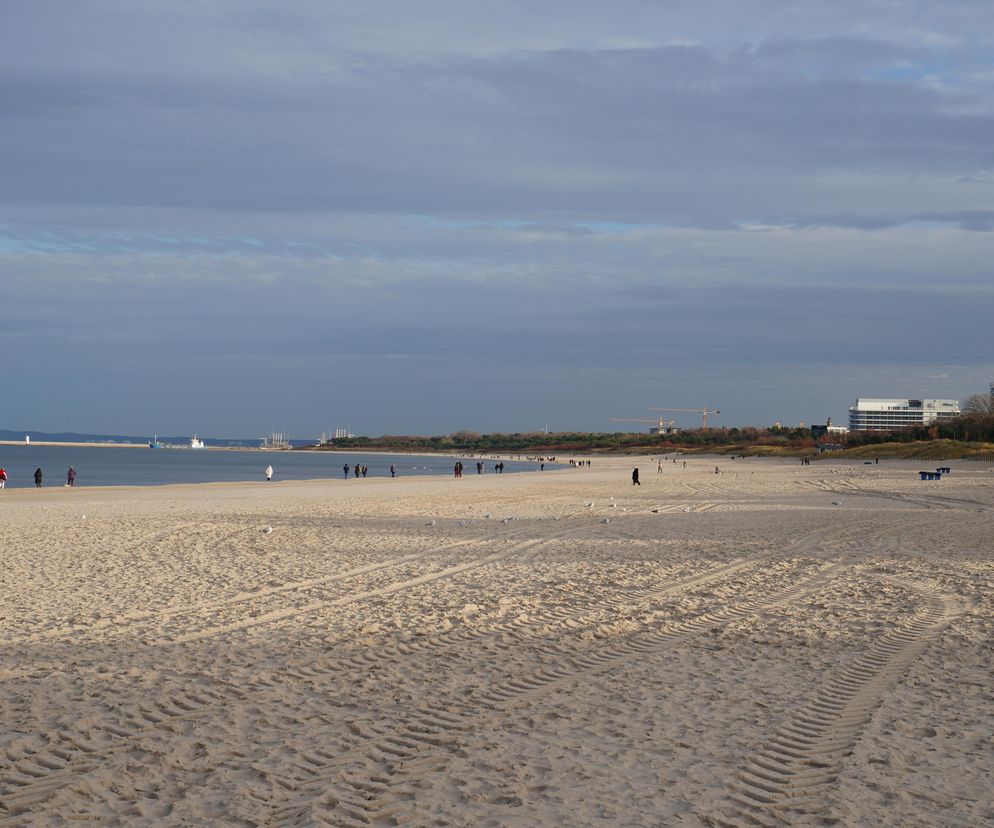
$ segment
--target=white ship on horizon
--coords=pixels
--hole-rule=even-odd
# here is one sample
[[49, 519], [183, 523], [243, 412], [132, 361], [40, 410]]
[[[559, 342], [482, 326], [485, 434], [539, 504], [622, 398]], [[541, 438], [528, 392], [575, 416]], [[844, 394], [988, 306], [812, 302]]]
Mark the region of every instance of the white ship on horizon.
[[190, 449], [204, 449], [205, 447], [204, 441], [197, 438], [196, 433], [192, 438], [190, 442]]

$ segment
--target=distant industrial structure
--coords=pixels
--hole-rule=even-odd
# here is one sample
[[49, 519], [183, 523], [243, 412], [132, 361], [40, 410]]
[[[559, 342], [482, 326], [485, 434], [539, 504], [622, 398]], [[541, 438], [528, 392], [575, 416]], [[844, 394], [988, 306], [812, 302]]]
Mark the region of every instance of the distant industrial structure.
[[854, 432], [881, 431], [892, 431], [913, 426], [930, 425], [938, 421], [953, 418], [960, 414], [959, 400], [919, 399], [893, 399], [857, 398], [856, 405], [849, 408], [849, 429]]
[[354, 436], [348, 427], [338, 427], [333, 430], [331, 438], [326, 432], [322, 432], [318, 440], [318, 445], [326, 446], [332, 444], [334, 440], [340, 440], [353, 438]]
[[676, 427], [675, 421], [666, 419], [660, 416], [652, 418], [611, 418], [611, 422], [617, 422], [640, 423], [650, 425], [649, 433], [654, 435], [663, 434], [674, 434], [678, 433], [680, 429]]
[[711, 414], [715, 415], [721, 412], [715, 408], [710, 408], [705, 406], [701, 408], [670, 408], [654, 407], [650, 408], [651, 411], [666, 412], [698, 413], [702, 415], [702, 428], [707, 429], [708, 425], [708, 415]]

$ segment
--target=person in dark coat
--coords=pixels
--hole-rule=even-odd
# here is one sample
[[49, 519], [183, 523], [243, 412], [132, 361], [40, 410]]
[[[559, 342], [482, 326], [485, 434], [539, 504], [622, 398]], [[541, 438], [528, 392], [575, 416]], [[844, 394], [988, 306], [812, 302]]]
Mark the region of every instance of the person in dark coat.
[[635, 467], [632, 473], [632, 479], [633, 485], [641, 485], [639, 478], [639, 472], [638, 467]]
[[35, 469], [34, 476], [35, 487], [42, 487], [42, 483], [43, 473], [40, 467]]
[[74, 487], [76, 476], [76, 471], [74, 467], [70, 466], [67, 473], [67, 486]]

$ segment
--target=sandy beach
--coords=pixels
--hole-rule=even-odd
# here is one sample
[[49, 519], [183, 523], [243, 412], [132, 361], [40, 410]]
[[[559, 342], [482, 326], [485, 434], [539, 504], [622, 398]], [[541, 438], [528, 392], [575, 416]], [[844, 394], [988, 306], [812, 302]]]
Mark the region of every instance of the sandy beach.
[[[696, 458], [658, 467], [653, 458], [596, 458], [592, 467], [498, 476], [416, 478], [3, 491], [0, 500], [0, 826], [107, 825], [742, 826], [746, 825], [973, 826], [994, 824], [994, 542], [994, 465], [958, 461], [940, 482], [918, 481], [919, 462], [841, 463]], [[643, 485], [630, 483], [637, 463]]]

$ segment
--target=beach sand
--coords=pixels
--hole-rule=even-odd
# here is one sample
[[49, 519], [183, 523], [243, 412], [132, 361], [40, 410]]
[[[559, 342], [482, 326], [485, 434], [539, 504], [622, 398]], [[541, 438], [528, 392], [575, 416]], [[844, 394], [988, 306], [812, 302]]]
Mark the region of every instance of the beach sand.
[[[789, 825], [977, 826], [994, 824], [994, 548], [994, 466], [960, 461], [940, 482], [919, 482], [918, 464], [691, 459], [687, 466], [643, 458], [595, 458], [591, 468], [496, 476], [421, 478], [0, 491], [0, 825], [189, 825], [662, 826]], [[643, 485], [630, 483], [637, 462]]]

